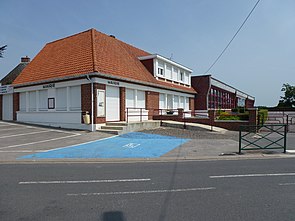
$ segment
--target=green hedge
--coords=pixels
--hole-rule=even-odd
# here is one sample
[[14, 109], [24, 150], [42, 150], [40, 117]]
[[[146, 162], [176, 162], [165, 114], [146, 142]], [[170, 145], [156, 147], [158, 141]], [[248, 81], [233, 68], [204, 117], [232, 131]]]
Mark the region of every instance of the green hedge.
[[240, 114], [242, 113], [236, 114], [231, 114], [227, 112], [220, 112], [220, 113], [217, 119], [220, 120], [242, 120], [246, 121], [249, 120], [249, 114], [248, 112], [244, 113]]

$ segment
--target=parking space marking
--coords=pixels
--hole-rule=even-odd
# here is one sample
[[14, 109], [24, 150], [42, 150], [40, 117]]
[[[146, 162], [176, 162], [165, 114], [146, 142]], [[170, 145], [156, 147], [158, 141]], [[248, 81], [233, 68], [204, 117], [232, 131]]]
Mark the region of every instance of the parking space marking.
[[190, 140], [171, 136], [165, 136], [154, 134], [150, 134], [139, 132], [132, 132], [130, 133], [124, 134], [116, 137], [112, 137], [108, 139], [102, 139], [91, 142], [84, 144], [80, 144], [74, 145], [67, 147], [50, 150], [40, 153], [32, 155], [23, 156], [18, 159], [28, 159], [32, 158], [37, 159], [49, 159], [72, 158], [152, 158], [156, 158], [161, 156], [165, 154], [175, 148], [176, 148]]
[[177, 189], [173, 189], [153, 190], [139, 191], [121, 192], [108, 192], [102, 193], [104, 192], [98, 193], [70, 193], [66, 195], [68, 196], [93, 196], [112, 195], [120, 195], [143, 194], [162, 193], [171, 193], [184, 192], [199, 191], [203, 191], [214, 190], [217, 188], [215, 187], [205, 187], [201, 188], [195, 188]]
[[0, 129], [0, 131], [2, 131], [15, 130], [17, 130], [22, 129], [22, 131], [24, 127], [20, 126], [18, 128], [14, 128]]
[[22, 136], [30, 135], [42, 133], [47, 133], [52, 131], [50, 130], [42, 130], [44, 131], [33, 132], [21, 134], [18, 134], [8, 135], [0, 137], [0, 139], [13, 137]]
[[77, 133], [67, 136], [55, 138], [45, 140], [33, 142], [21, 144], [14, 145], [3, 147], [0, 148], [0, 150], [11, 148], [15, 147], [26, 146], [36, 144], [48, 142], [53, 141], [64, 139], [77, 136], [79, 136], [82, 134], [78, 134]]
[[117, 179], [109, 180], [111, 179], [103, 180], [80, 180], [74, 181], [76, 180], [60, 181], [24, 181], [17, 183], [20, 185], [37, 184], [79, 184], [96, 183], [110, 183], [127, 182], [144, 182], [151, 181], [151, 179], [149, 178], [139, 178], [137, 179]]
[[279, 176], [295, 176], [295, 173], [276, 173], [274, 174], [252, 174], [236, 175], [228, 175], [212, 176], [208, 176], [211, 178], [236, 178], [253, 177], [262, 177]]

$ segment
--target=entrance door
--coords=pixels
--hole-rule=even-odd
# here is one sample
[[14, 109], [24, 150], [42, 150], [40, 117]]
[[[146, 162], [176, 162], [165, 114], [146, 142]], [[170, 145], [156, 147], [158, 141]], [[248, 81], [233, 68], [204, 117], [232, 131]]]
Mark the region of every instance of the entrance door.
[[107, 86], [106, 87], [106, 121], [120, 121], [120, 102], [119, 87]]
[[13, 120], [13, 94], [6, 94], [2, 96], [2, 119], [5, 120]]

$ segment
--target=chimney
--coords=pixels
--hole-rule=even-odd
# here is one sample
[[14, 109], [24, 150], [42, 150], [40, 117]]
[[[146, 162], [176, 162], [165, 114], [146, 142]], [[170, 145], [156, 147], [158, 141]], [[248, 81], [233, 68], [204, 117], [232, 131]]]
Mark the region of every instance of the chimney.
[[27, 56], [23, 57], [21, 57], [21, 62], [24, 63], [29, 63], [30, 62], [30, 58]]

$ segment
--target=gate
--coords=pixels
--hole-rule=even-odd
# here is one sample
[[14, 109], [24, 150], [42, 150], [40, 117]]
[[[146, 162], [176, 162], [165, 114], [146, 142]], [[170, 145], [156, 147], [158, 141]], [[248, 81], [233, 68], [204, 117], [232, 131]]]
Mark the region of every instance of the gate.
[[255, 150], [282, 149], [284, 153], [286, 153], [287, 143], [287, 130], [288, 124], [266, 124], [264, 125], [250, 125], [240, 126], [239, 135], [239, 154], [241, 154], [242, 150]]

